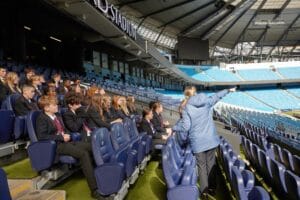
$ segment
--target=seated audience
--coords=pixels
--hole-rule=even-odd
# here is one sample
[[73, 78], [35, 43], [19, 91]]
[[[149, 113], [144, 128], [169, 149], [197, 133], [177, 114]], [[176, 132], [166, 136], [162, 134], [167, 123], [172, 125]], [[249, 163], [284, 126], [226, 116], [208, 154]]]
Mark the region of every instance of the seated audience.
[[20, 78], [20, 84], [21, 86], [25, 85], [29, 85], [31, 84], [31, 80], [30, 80], [33, 75], [35, 75], [35, 72], [33, 68], [29, 67], [27, 67], [26, 69], [25, 67], [24, 73], [25, 71], [25, 76]]
[[22, 90], [22, 95], [18, 98], [16, 100], [14, 106], [14, 111], [16, 116], [20, 116], [27, 115], [30, 111], [34, 110], [38, 110], [38, 107], [36, 103], [33, 99], [33, 98], [35, 94], [35, 90], [33, 86], [29, 85], [23, 85]]
[[54, 140], [57, 145], [57, 153], [63, 155], [68, 155], [78, 159], [82, 170], [87, 180], [89, 188], [90, 188], [92, 197], [97, 198], [101, 198], [101, 195], [97, 191], [97, 185], [96, 180], [94, 174], [94, 168], [93, 164], [92, 151], [90, 143], [85, 142], [81, 141], [72, 141], [68, 131], [65, 128], [62, 122], [61, 117], [57, 114], [58, 110], [57, 100], [55, 98], [47, 96], [42, 96], [39, 100], [39, 105], [43, 111], [37, 118], [36, 125], [36, 130], [38, 139], [45, 140]]
[[155, 102], [152, 107], [153, 115], [153, 119], [151, 121], [154, 127], [157, 132], [171, 132], [171, 128], [167, 127], [169, 126], [169, 122], [167, 121], [163, 121], [162, 115], [161, 114], [163, 111], [163, 107], [161, 103], [159, 102]]
[[164, 144], [169, 136], [171, 135], [171, 132], [167, 133], [163, 132], [160, 132], [156, 131], [151, 121], [153, 117], [153, 112], [151, 109], [145, 108], [142, 113], [143, 117], [143, 118], [139, 126], [139, 131], [142, 132], [146, 132], [147, 134], [152, 136], [153, 140], [153, 145], [158, 144]]
[[63, 84], [59, 87], [58, 92], [59, 95], [64, 95], [70, 91], [71, 81], [69, 79], [65, 79], [63, 82]]
[[111, 125], [112, 124], [118, 122], [122, 122], [122, 120], [116, 120], [112, 121], [109, 123], [104, 120], [103, 111], [101, 105], [101, 96], [100, 94], [96, 94], [91, 98], [86, 110], [87, 116], [88, 127], [95, 128], [99, 128], [104, 127], [110, 129]]
[[30, 82], [31, 80], [31, 84], [34, 88], [35, 90], [35, 95], [34, 99], [38, 99], [39, 97], [43, 95], [43, 93], [40, 89], [41, 83], [40, 78], [41, 77], [37, 75], [33, 75], [32, 77], [31, 75]]
[[127, 106], [127, 101], [125, 97], [123, 96], [121, 96], [119, 100], [119, 104], [120, 110], [124, 118], [123, 119], [127, 117], [130, 117], [130, 113]]
[[113, 119], [119, 119], [117, 118], [125, 119], [127, 117], [122, 111], [120, 105], [122, 104], [122, 100], [121, 96], [116, 96], [118, 95], [114, 96], [113, 95], [112, 105], [110, 110], [112, 118]]
[[21, 91], [19, 87], [19, 78], [17, 74], [18, 73], [12, 72], [8, 72], [6, 76], [6, 82], [8, 90], [8, 95], [15, 94], [21, 94]]
[[116, 119], [118, 123], [118, 121], [122, 121], [122, 119], [120, 118], [114, 119], [114, 118], [111, 113], [111, 97], [107, 95], [104, 95], [102, 98], [102, 105], [101, 103], [102, 107], [104, 120], [105, 121], [108, 123], [113, 123]]
[[135, 100], [134, 96], [128, 96], [127, 99], [127, 105], [130, 115], [136, 115], [138, 114], [135, 104]]
[[81, 133], [84, 142], [85, 141], [90, 141], [90, 139], [91, 129], [87, 126], [87, 122], [86, 121], [87, 115], [85, 111], [85, 109], [81, 104], [81, 96], [75, 93], [68, 95], [65, 99], [65, 101], [68, 107], [68, 109], [63, 115], [63, 120], [66, 127], [70, 132], [76, 132]]

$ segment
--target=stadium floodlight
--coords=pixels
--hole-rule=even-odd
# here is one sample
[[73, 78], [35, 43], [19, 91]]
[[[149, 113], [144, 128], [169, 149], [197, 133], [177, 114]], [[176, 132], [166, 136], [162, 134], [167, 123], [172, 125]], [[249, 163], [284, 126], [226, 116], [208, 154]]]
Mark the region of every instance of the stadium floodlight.
[[53, 40], [58, 42], [62, 42], [63, 41], [55, 37], [51, 36], [49, 38]]
[[24, 25], [24, 29], [31, 31], [31, 28], [27, 26]]

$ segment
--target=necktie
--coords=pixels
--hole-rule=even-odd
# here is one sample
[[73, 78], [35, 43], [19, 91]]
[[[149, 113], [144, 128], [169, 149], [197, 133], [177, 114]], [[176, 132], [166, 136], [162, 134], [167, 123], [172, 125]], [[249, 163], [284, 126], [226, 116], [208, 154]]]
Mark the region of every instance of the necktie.
[[55, 117], [54, 120], [55, 127], [57, 128], [57, 134], [59, 134], [63, 135], [64, 133], [64, 128], [61, 123], [58, 119], [59, 118]]

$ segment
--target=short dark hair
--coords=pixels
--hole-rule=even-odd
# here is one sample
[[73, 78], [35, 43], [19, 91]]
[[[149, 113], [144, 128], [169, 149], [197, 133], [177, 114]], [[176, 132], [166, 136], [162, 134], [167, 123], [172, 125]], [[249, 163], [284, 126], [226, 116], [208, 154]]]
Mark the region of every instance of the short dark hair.
[[82, 99], [81, 95], [78, 94], [74, 92], [70, 92], [72, 93], [68, 93], [70, 94], [65, 96], [65, 101], [67, 105], [71, 104], [69, 105], [80, 104], [82, 100]]
[[150, 101], [149, 106], [150, 109], [153, 109], [153, 105], [158, 101]]

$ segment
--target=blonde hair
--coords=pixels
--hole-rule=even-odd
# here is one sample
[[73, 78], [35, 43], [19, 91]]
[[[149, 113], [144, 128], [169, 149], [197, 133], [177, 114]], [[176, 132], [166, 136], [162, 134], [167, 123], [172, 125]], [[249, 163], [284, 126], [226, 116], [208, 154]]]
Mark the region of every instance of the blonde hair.
[[130, 114], [127, 106], [127, 102], [125, 97], [124, 96], [120, 96], [120, 98], [122, 101], [121, 105], [120, 106], [121, 110], [123, 111], [125, 115], [129, 115]]
[[196, 93], [196, 87], [194, 86], [187, 86], [184, 91], [184, 95], [186, 99], [189, 99], [190, 97], [195, 95]]
[[40, 108], [44, 110], [45, 108], [46, 107], [52, 105], [50, 104], [54, 104], [57, 105], [58, 103], [58, 101], [56, 97], [47, 95], [43, 95], [45, 96], [40, 97], [38, 101], [38, 104]]
[[6, 83], [10, 90], [14, 92], [14, 93], [18, 92], [22, 92], [21, 91], [19, 87], [19, 85], [14, 83], [15, 81], [18, 77], [17, 73], [13, 72], [8, 72], [6, 76]]

